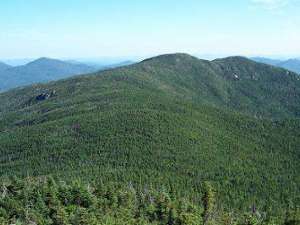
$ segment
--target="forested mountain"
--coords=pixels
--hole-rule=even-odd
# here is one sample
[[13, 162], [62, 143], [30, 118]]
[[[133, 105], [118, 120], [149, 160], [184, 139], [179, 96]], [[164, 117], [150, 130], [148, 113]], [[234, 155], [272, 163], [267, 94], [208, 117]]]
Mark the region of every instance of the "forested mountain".
[[74, 64], [54, 59], [46, 58], [40, 58], [23, 66], [11, 67], [7, 67], [1, 70], [1, 64], [0, 67], [0, 91], [9, 90], [7, 89], [18, 87], [35, 83], [44, 82], [65, 78], [74, 75], [87, 73], [96, 71], [98, 69], [82, 64]]
[[263, 63], [271, 65], [280, 67], [294, 72], [300, 74], [300, 60], [298, 59], [297, 59], [279, 60], [266, 58], [260, 57], [255, 57], [251, 59], [257, 62]]
[[285, 70], [254, 62], [243, 57], [231, 57], [212, 61], [200, 60], [194, 57], [183, 54], [177, 54], [173, 55], [165, 55], [144, 61], [133, 68], [137, 74], [144, 74], [144, 79], [149, 79], [156, 84], [158, 88], [167, 94], [171, 94], [190, 101], [228, 108], [260, 117], [260, 116], [273, 118], [292, 117], [299, 117], [300, 108], [300, 77], [293, 73]]
[[0, 175], [4, 177], [10, 175], [39, 177], [43, 175], [50, 175], [66, 180], [78, 178], [89, 181], [104, 183], [132, 184], [139, 188], [150, 187], [167, 190], [178, 196], [186, 196], [191, 199], [200, 199], [204, 181], [210, 181], [217, 191], [218, 197], [224, 208], [248, 209], [254, 205], [260, 209], [271, 206], [278, 215], [282, 215], [287, 201], [298, 204], [300, 200], [300, 162], [300, 80], [298, 75], [286, 70], [254, 62], [242, 57], [233, 57], [211, 61], [201, 60], [186, 54], [173, 54], [155, 57], [133, 65], [45, 84], [36, 85], [14, 90], [0, 94]]

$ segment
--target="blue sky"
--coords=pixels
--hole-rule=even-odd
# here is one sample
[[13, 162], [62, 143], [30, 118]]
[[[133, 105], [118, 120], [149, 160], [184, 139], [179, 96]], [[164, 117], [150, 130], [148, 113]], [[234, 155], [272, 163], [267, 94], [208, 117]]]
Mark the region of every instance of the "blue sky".
[[197, 55], [248, 55], [283, 56], [300, 56], [300, 0], [169, 0], [68, 0], [2, 0], [0, 4], [0, 58], [31, 58], [43, 56], [61, 58], [66, 57], [70, 58], [132, 56], [148, 56], [166, 53], [179, 52], [185, 52]]

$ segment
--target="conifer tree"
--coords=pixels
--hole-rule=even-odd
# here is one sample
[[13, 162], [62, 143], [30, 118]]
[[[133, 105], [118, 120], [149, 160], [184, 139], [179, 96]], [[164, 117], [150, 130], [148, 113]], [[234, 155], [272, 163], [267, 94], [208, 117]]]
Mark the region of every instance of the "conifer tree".
[[202, 199], [204, 211], [202, 215], [203, 219], [203, 224], [205, 225], [209, 224], [209, 225], [213, 224], [213, 215], [215, 203], [215, 193], [212, 186], [210, 182], [205, 182], [204, 185], [204, 194]]

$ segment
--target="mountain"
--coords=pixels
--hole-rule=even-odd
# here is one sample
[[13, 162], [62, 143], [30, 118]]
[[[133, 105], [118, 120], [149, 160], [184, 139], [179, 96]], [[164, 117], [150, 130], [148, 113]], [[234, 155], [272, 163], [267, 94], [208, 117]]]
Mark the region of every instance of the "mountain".
[[12, 67], [4, 63], [0, 62], [0, 71], [2, 71], [10, 68]]
[[277, 65], [288, 70], [293, 71], [299, 74], [300, 74], [300, 60], [298, 59], [290, 59], [288, 60], [280, 63]]
[[46, 58], [40, 58], [25, 65], [21, 66], [7, 68], [7, 69], [0, 71], [0, 91], [8, 90], [8, 89], [40, 82], [45, 82], [65, 78], [74, 75], [92, 72], [97, 70], [95, 68], [82, 64], [74, 64], [54, 59]]
[[269, 66], [264, 64], [256, 63], [243, 57], [230, 57], [211, 61], [201, 60], [191, 56], [183, 54], [177, 54], [173, 55], [165, 55], [144, 61], [141, 65], [146, 65], [154, 68], [146, 75], [158, 83], [178, 97], [184, 97], [190, 101], [218, 106], [257, 116], [277, 118], [288, 117], [299, 117], [300, 85], [300, 79], [296, 74], [283, 69]]
[[47, 84], [40, 84], [10, 91], [0, 94], [0, 178], [12, 175], [38, 177], [50, 174], [63, 180], [78, 179], [104, 184], [113, 182], [123, 186], [134, 185], [144, 190], [150, 187], [171, 191], [174, 196], [185, 196], [196, 201], [200, 198], [203, 182], [210, 181], [217, 190], [218, 197], [228, 208], [235, 207], [247, 210], [254, 205], [261, 208], [272, 202], [275, 211], [286, 207], [286, 198], [298, 205], [300, 193], [298, 186], [300, 179], [299, 173], [300, 119], [300, 80], [298, 75], [283, 69], [255, 62], [242, 57], [233, 57], [211, 61], [201, 60], [187, 54], [173, 54], [155, 57], [132, 65], [67, 79]]
[[251, 59], [257, 62], [264, 63], [270, 65], [276, 66], [281, 63], [282, 63], [282, 60], [273, 59], [262, 57], [255, 57], [251, 58]]
[[279, 60], [266, 58], [260, 57], [255, 57], [251, 59], [257, 62], [263, 63], [279, 67], [289, 70], [296, 73], [300, 74], [300, 60], [298, 59], [297, 59]]

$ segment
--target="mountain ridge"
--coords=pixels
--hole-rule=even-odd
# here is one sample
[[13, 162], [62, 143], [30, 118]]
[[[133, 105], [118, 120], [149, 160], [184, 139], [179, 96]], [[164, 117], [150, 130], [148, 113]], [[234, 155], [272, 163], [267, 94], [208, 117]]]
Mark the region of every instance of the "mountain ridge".
[[[282, 110], [278, 115], [287, 113], [287, 115], [297, 117], [299, 116], [297, 102], [300, 97], [300, 79], [296, 74], [283, 69], [259, 63], [241, 56], [229, 57], [211, 61], [199, 59], [193, 56], [182, 53], [168, 54], [150, 58], [139, 63], [114, 69], [109, 69], [99, 74], [110, 74], [115, 72], [122, 73], [127, 73], [128, 70], [134, 70], [136, 74], [146, 74], [142, 78], [146, 80], [154, 81], [155, 85], [162, 86], [162, 89], [166, 88], [178, 96], [188, 96], [189, 100], [198, 102], [198, 98], [203, 104], [204, 100], [196, 97], [200, 95], [208, 97], [208, 102], [224, 107], [231, 108], [238, 107], [238, 111], [246, 112], [257, 115], [272, 114], [277, 107], [268, 108], [267, 105], [274, 100], [274, 104], [281, 108], [285, 109], [289, 108], [288, 111]], [[250, 108], [252, 103], [265, 109], [260, 112], [257, 108]], [[276, 84], [278, 91], [273, 91], [272, 86]], [[291, 97], [289, 93], [292, 89], [294, 93]], [[250, 102], [245, 104], [245, 99]], [[181, 74], [186, 74], [185, 78]], [[258, 93], [253, 93], [254, 89]], [[274, 92], [274, 96], [269, 94]], [[135, 79], [140, 77], [131, 77]], [[181, 86], [178, 86], [179, 81]], [[268, 113], [269, 110], [273, 112]]]
[[[164, 55], [146, 60], [139, 64], [143, 66], [146, 62], [146, 69], [150, 70], [150, 66], [157, 67], [164, 67], [167, 71], [151, 71], [162, 74], [156, 77], [164, 77], [165, 87], [169, 86], [169, 90], [174, 89], [171, 83], [166, 84], [165, 81], [173, 82], [166, 75], [172, 70], [171, 74], [176, 76], [177, 81], [185, 82], [185, 91], [182, 86], [177, 89], [183, 91], [179, 95], [195, 96], [194, 99], [200, 94], [209, 98], [209, 102], [213, 102], [218, 105], [233, 107], [237, 107], [244, 112], [249, 111], [253, 114], [268, 114], [268, 111], [276, 111], [277, 107], [267, 108], [276, 96], [276, 104], [280, 108], [285, 108], [288, 106], [294, 115], [299, 116], [297, 112], [299, 109], [294, 105], [298, 105], [300, 91], [299, 89], [300, 79], [296, 74], [283, 69], [263, 64], [257, 63], [244, 57], [229, 57], [221, 59], [217, 59], [212, 61], [202, 60], [195, 57], [184, 54], [175, 54], [171, 55]], [[279, 91], [276, 94], [272, 89], [275, 83]], [[261, 112], [256, 108], [251, 107], [251, 103], [261, 107]], [[180, 73], [186, 73], [187, 77], [183, 81]], [[294, 96], [289, 96], [290, 89], [295, 91]], [[253, 93], [254, 89], [258, 93]], [[273, 96], [269, 95], [274, 92]], [[249, 101], [249, 105], [245, 103]]]

